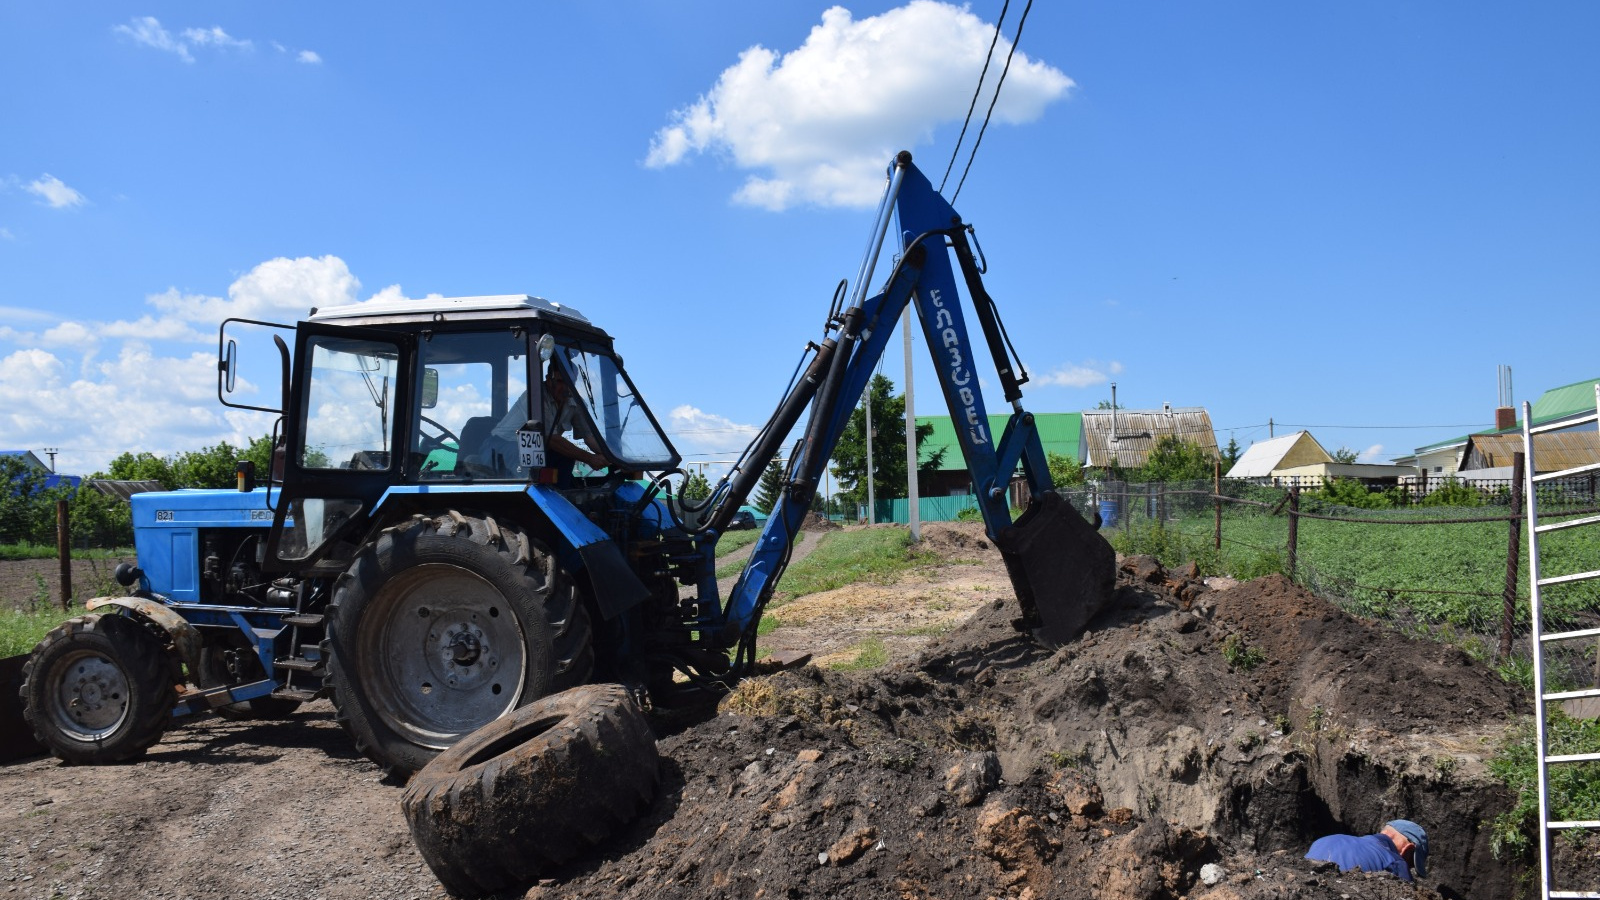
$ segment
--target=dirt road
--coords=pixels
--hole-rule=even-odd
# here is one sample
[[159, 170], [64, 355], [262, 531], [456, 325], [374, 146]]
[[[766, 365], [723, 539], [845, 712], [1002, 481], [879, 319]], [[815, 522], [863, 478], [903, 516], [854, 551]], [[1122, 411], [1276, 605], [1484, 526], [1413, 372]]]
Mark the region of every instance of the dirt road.
[[[956, 529], [937, 540], [943, 560], [891, 585], [860, 585], [774, 609], [781, 626], [766, 643], [846, 654], [870, 635], [884, 644], [891, 661], [875, 671], [841, 672], [812, 667], [751, 680], [718, 705], [655, 719], [664, 772], [657, 801], [632, 828], [528, 890], [528, 897], [791, 898], [1264, 898], [1511, 897], [1515, 870], [1491, 857], [1482, 824], [1509, 802], [1483, 764], [1501, 727], [1526, 709], [1524, 699], [1458, 651], [1370, 627], [1275, 577], [1220, 591], [1142, 560], [1126, 561], [1117, 600], [1082, 639], [1053, 653], [1014, 632], [1003, 566], [975, 529]], [[413, 848], [398, 808], [399, 791], [354, 753], [320, 701], [276, 724], [209, 720], [171, 731], [141, 762], [87, 769], [40, 759], [0, 768], [0, 897], [389, 898], [445, 896]], [[1434, 876], [1416, 888], [1384, 875], [1341, 874], [1299, 858], [1313, 837], [1336, 830], [1364, 831], [1402, 814], [1428, 825]]]

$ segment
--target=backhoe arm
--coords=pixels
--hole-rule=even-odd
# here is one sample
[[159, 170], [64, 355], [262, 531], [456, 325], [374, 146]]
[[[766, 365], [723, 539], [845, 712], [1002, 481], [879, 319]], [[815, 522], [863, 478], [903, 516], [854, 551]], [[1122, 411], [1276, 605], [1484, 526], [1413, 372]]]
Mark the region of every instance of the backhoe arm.
[[[1032, 414], [1022, 408], [1020, 384], [1005, 336], [966, 239], [966, 227], [904, 151], [895, 160], [852, 304], [839, 316], [839, 332], [825, 367], [813, 389], [807, 431], [789, 461], [784, 487], [745, 568], [727, 599], [724, 636], [741, 639], [739, 664], [751, 662], [755, 626], [787, 559], [827, 462], [907, 303], [915, 305], [988, 534], [1001, 550], [1023, 611], [1017, 625], [1052, 646], [1073, 639], [1108, 600], [1114, 583], [1114, 553], [1098, 532], [1052, 490], [1046, 459]], [[949, 256], [953, 252], [960, 266], [1004, 394], [1014, 409], [1002, 434], [992, 435], [973, 363], [972, 344]], [[898, 214], [902, 254], [882, 293], [861, 300], [862, 284], [869, 277], [889, 224], [890, 211]], [[1012, 522], [1008, 487], [1020, 463], [1030, 497], [1027, 508]]]

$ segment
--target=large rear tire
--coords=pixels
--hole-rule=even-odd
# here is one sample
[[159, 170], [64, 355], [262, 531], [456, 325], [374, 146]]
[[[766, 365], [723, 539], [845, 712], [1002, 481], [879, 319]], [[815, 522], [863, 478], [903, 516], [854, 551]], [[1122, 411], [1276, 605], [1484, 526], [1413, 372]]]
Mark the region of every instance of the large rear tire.
[[484, 516], [452, 512], [433, 518], [420, 517], [387, 530], [361, 551], [335, 591], [329, 610], [327, 681], [338, 718], [362, 752], [396, 778], [417, 771], [464, 736], [542, 696], [588, 681], [593, 665], [591, 626], [573, 579], [546, 547], [516, 528]]
[[450, 894], [471, 897], [523, 887], [552, 868], [575, 858], [628, 824], [654, 796], [660, 766], [654, 739], [645, 717], [622, 686], [587, 685], [540, 699], [462, 739], [412, 778], [402, 797], [402, 808], [420, 853]]
[[116, 615], [88, 615], [69, 620], [50, 632], [36, 647], [23, 670], [22, 696], [24, 715], [37, 739], [63, 761], [80, 764], [106, 764], [139, 757], [162, 736], [177, 699], [173, 668], [158, 639], [134, 620]]

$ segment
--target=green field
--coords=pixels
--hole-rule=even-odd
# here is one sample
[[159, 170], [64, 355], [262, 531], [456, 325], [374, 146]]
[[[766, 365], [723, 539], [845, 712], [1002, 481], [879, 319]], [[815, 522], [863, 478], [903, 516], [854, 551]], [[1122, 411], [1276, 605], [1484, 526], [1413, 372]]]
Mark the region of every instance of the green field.
[[[1375, 618], [1407, 618], [1481, 633], [1496, 630], [1501, 619], [1510, 525], [1502, 520], [1460, 524], [1425, 524], [1414, 520], [1504, 515], [1504, 508], [1445, 508], [1400, 510], [1339, 510], [1339, 516], [1385, 520], [1385, 524], [1299, 519], [1295, 577], [1318, 593], [1340, 601], [1352, 612]], [[1208, 512], [1168, 521], [1163, 528], [1147, 522], [1107, 532], [1120, 553], [1152, 553], [1169, 567], [1194, 560], [1205, 574], [1225, 574], [1244, 579], [1287, 569], [1288, 516], [1235, 508], [1224, 514], [1220, 554], [1214, 547], [1214, 516]], [[1580, 528], [1541, 535], [1544, 576], [1600, 569], [1600, 528]], [[1570, 621], [1580, 612], [1600, 610], [1600, 590], [1592, 583], [1546, 589], [1547, 626]], [[1527, 619], [1528, 571], [1525, 528], [1519, 546], [1518, 594], [1520, 622]]]

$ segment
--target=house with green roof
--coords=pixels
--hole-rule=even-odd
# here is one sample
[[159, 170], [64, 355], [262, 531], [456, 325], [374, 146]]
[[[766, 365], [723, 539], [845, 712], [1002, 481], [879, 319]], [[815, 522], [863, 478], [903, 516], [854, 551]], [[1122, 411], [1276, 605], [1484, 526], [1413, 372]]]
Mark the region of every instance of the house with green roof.
[[[919, 482], [919, 493], [923, 496], [954, 496], [974, 493], [970, 475], [966, 468], [951, 416], [916, 416], [917, 426], [932, 425], [933, 433], [918, 444], [919, 460], [926, 461], [942, 450], [943, 455], [938, 472], [923, 475]], [[1082, 413], [1034, 413], [1034, 419], [1046, 455], [1058, 454], [1074, 461], [1079, 461], [1082, 436]], [[990, 432], [998, 440], [1009, 419], [1009, 414], [988, 415]]]
[[[1530, 412], [1533, 425], [1537, 427], [1554, 425], [1557, 431], [1564, 431], [1559, 426], [1563, 420], [1576, 420], [1595, 413], [1597, 405], [1597, 388], [1600, 378], [1591, 378], [1547, 390], [1531, 405]], [[1392, 459], [1395, 464], [1415, 466], [1430, 477], [1451, 477], [1460, 469], [1471, 438], [1478, 435], [1520, 433], [1523, 424], [1512, 416], [1510, 427], [1491, 428], [1417, 448], [1412, 454]], [[1572, 430], [1596, 430], [1593, 422], [1573, 426]]]

